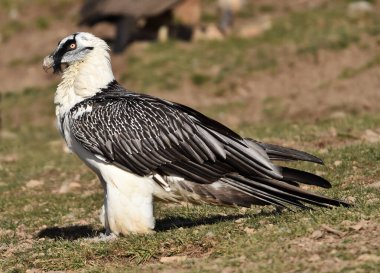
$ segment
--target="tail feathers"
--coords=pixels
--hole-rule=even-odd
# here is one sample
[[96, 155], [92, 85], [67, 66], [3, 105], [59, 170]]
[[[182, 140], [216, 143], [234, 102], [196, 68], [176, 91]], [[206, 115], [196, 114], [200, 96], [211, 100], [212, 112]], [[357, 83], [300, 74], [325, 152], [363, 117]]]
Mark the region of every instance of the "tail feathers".
[[[212, 203], [222, 205], [235, 205], [249, 207], [252, 205], [273, 205], [277, 207], [283, 207], [294, 211], [294, 208], [307, 209], [313, 209], [313, 206], [332, 208], [337, 206], [350, 207], [351, 205], [341, 200], [329, 198], [312, 192], [307, 191], [298, 187], [298, 182], [305, 183], [306, 177], [318, 178], [320, 182], [312, 185], [322, 184], [326, 187], [328, 182], [318, 176], [295, 170], [287, 170], [286, 168], [284, 181], [277, 180], [269, 178], [245, 177], [236, 173], [231, 173], [215, 182], [208, 184], [201, 184], [185, 180], [174, 183], [170, 182], [170, 186], [174, 192], [177, 192], [177, 199], [194, 203]], [[287, 176], [287, 172], [291, 174]], [[290, 184], [287, 179], [292, 182]]]
[[272, 144], [263, 143], [249, 138], [244, 139], [246, 140], [247, 144], [253, 143], [258, 145], [262, 147], [266, 152], [271, 160], [282, 161], [293, 161], [297, 160], [302, 161], [307, 161], [319, 164], [324, 164], [322, 160], [319, 158], [315, 156], [305, 152], [290, 148], [288, 148]]
[[286, 167], [279, 167], [282, 171], [283, 178], [282, 181], [289, 182], [292, 184], [295, 183], [299, 182], [300, 183], [309, 185], [313, 185], [325, 188], [331, 188], [332, 186], [330, 182], [323, 178], [314, 174], [299, 170]]
[[249, 178], [236, 174], [231, 174], [223, 181], [240, 190], [245, 192], [255, 198], [272, 205], [289, 208], [290, 205], [304, 209], [310, 208], [304, 204], [310, 204], [322, 207], [329, 207], [340, 206], [349, 207], [351, 205], [343, 201], [326, 197], [315, 193], [309, 192], [286, 182], [267, 178]]

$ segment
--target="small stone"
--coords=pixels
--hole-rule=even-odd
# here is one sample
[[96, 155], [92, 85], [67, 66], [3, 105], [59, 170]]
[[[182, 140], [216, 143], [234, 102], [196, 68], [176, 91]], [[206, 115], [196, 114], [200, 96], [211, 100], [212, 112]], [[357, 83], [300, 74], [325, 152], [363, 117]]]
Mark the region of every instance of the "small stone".
[[210, 231], [208, 232], [207, 232], [205, 236], [211, 238], [215, 236], [216, 235], [212, 232]]
[[380, 199], [378, 198], [370, 198], [372, 199], [368, 199], [367, 202], [368, 205], [379, 203]]
[[0, 138], [9, 139], [14, 139], [18, 137], [17, 134], [14, 133], [9, 131], [4, 130], [0, 130]]
[[308, 261], [311, 262], [315, 262], [321, 260], [320, 256], [317, 254], [313, 254], [312, 256], [308, 258]]
[[244, 231], [249, 235], [255, 234], [254, 233], [255, 230], [252, 228], [247, 227], [243, 229], [245, 230]]
[[181, 262], [186, 260], [187, 258], [186, 254], [185, 256], [173, 256], [165, 257], [161, 257], [159, 261], [162, 263], [168, 263]]
[[349, 229], [356, 231], [358, 231], [362, 229], [367, 225], [367, 221], [361, 220], [363, 221], [360, 221], [354, 225], [349, 226]]
[[72, 189], [74, 189], [81, 188], [81, 184], [77, 182], [72, 182], [69, 184], [69, 188]]
[[19, 10], [16, 8], [14, 7], [10, 9], [9, 12], [9, 16], [11, 20], [18, 20], [19, 18]]
[[242, 208], [239, 208], [239, 212], [244, 213], [246, 213], [248, 209], [249, 208], [244, 207], [240, 207]]
[[28, 269], [27, 268], [26, 273], [43, 273], [43, 271], [39, 269]]
[[336, 161], [334, 161], [334, 165], [337, 167], [341, 165], [342, 165], [342, 161], [338, 160]]
[[363, 254], [358, 257], [359, 262], [360, 261], [367, 262], [379, 262], [380, 260], [380, 256], [379, 256], [372, 254]]
[[321, 230], [317, 230], [315, 231], [311, 234], [311, 238], [314, 239], [318, 239], [323, 237], [323, 232]]
[[376, 182], [369, 184], [368, 187], [371, 188], [379, 189], [380, 187], [380, 181], [376, 181]]
[[0, 157], [0, 162], [8, 163], [12, 163], [17, 161], [18, 160], [18, 156], [15, 154], [10, 154], [6, 155]]
[[271, 28], [272, 26], [272, 22], [269, 17], [265, 17], [263, 18], [262, 18], [256, 22], [249, 24], [243, 25], [238, 32], [237, 36], [244, 38], [250, 38], [255, 37], [260, 35]]
[[35, 188], [43, 185], [44, 183], [43, 181], [37, 180], [32, 180], [34, 179], [30, 180], [26, 183], [26, 187], [29, 188]]
[[320, 171], [316, 171], [316, 173], [318, 176], [322, 176], [326, 175], [326, 172]]
[[353, 222], [348, 220], [344, 220], [341, 222], [341, 226], [342, 225], [346, 227], [349, 226], [353, 224]]
[[333, 112], [330, 116], [331, 118], [336, 119], [342, 119], [346, 117], [347, 115], [345, 112], [341, 111], [335, 111], [337, 112]]
[[330, 127], [329, 129], [329, 133], [332, 137], [336, 137], [338, 133], [337, 132], [336, 128], [334, 127]]
[[193, 38], [195, 41], [208, 40], [221, 40], [224, 38], [223, 35], [218, 28], [214, 25], [209, 25], [201, 29], [200, 28], [196, 28], [195, 31]]
[[158, 35], [158, 40], [159, 42], [164, 43], [168, 41], [169, 34], [169, 30], [167, 26], [163, 26], [159, 28]]
[[371, 143], [375, 143], [380, 142], [380, 134], [373, 130], [369, 129], [368, 129], [362, 134], [361, 138], [363, 141]]
[[348, 16], [352, 18], [357, 18], [362, 17], [373, 12], [374, 10], [373, 5], [367, 1], [357, 1], [353, 2], [348, 5], [347, 12]]
[[58, 191], [59, 194], [63, 194], [71, 192], [73, 192], [78, 189], [81, 188], [81, 184], [75, 181], [69, 182], [70, 181], [64, 181]]

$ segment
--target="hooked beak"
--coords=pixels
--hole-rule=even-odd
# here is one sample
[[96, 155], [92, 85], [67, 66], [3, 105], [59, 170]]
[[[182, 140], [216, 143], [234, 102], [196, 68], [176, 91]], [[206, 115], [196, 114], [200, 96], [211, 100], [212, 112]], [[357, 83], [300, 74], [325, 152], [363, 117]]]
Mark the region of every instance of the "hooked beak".
[[53, 67], [54, 63], [54, 60], [52, 56], [50, 55], [49, 55], [45, 57], [43, 61], [43, 68], [45, 72], [48, 72], [49, 69]]

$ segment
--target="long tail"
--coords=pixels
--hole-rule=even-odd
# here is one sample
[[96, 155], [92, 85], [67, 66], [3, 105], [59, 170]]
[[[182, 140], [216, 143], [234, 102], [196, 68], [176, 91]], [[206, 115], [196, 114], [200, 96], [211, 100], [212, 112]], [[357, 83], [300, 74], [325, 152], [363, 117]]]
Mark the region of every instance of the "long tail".
[[[307, 184], [320, 185], [326, 186], [328, 182], [322, 178], [315, 175], [304, 172], [303, 171], [301, 179], [297, 179], [293, 172], [289, 177], [285, 172], [283, 181], [264, 178], [249, 178], [236, 174], [232, 174], [222, 180], [232, 188], [243, 191], [247, 196], [251, 196], [252, 204], [256, 204], [253, 202], [258, 199], [261, 203], [290, 208], [292, 206], [298, 207], [303, 209], [310, 208], [304, 204], [310, 204], [322, 207], [327, 207], [342, 206], [347, 207], [351, 206], [350, 204], [341, 200], [329, 198], [324, 196], [301, 189], [297, 184], [307, 181]], [[240, 202], [237, 199], [237, 204]]]
[[197, 203], [206, 199], [210, 202], [222, 205], [235, 205], [249, 207], [252, 205], [273, 205], [277, 207], [283, 207], [291, 209], [295, 207], [303, 209], [313, 209], [308, 204], [316, 206], [332, 208], [338, 206], [349, 207], [352, 205], [344, 201], [323, 196], [319, 194], [307, 191], [299, 187], [299, 183], [320, 186], [328, 189], [331, 185], [328, 181], [316, 175], [298, 170], [282, 167], [283, 179], [277, 180], [269, 178], [246, 177], [236, 173], [232, 173], [211, 184], [201, 184], [188, 181], [183, 181], [176, 184], [185, 191], [194, 193], [197, 196], [202, 196], [201, 200], [197, 198], [188, 201]]
[[[234, 175], [225, 181], [230, 185], [239, 189], [269, 204], [280, 206], [294, 205], [295, 207], [307, 208], [304, 203], [325, 207], [340, 206], [348, 207], [352, 205], [341, 200], [333, 199], [301, 189], [298, 184], [314, 185], [325, 188], [331, 188], [330, 182], [319, 176], [303, 171], [286, 167], [277, 167], [282, 171], [283, 178], [279, 180], [268, 179], [264, 178], [251, 178], [238, 175]], [[322, 160], [315, 156], [308, 153], [290, 148], [283, 147], [276, 145], [259, 142], [248, 137], [245, 142], [249, 145], [258, 145], [262, 147], [268, 155], [271, 160], [280, 161], [306, 161], [320, 164], [324, 164]]]
[[[207, 196], [209, 201], [219, 204], [246, 206], [256, 205], [271, 205], [288, 208], [297, 207], [303, 209], [311, 209], [307, 204], [323, 207], [333, 207], [338, 206], [349, 207], [352, 205], [341, 200], [326, 197], [316, 193], [310, 192], [300, 188], [300, 184], [312, 185], [325, 188], [331, 188], [330, 182], [320, 176], [300, 170], [294, 169], [287, 167], [276, 166], [282, 175], [282, 179], [277, 179], [262, 177], [251, 177], [235, 173], [231, 173], [218, 181], [218, 186], [211, 184], [196, 184], [185, 180], [181, 186], [188, 191], [204, 196]], [[250, 139], [244, 139], [248, 145], [258, 145], [263, 148], [271, 160], [286, 161], [307, 161], [319, 164], [323, 164], [322, 160], [310, 154], [293, 149], [270, 144], [263, 143]]]
[[[309, 205], [332, 208], [337, 206], [350, 207], [352, 205], [344, 201], [323, 196], [319, 194], [307, 191], [301, 188], [300, 184], [311, 185], [326, 188], [331, 188], [330, 182], [320, 176], [300, 170], [287, 167], [275, 166], [283, 177], [275, 179], [263, 176], [251, 176], [234, 173], [230, 173], [212, 184], [202, 184], [184, 180], [176, 185], [187, 192], [191, 192], [196, 196], [202, 196], [202, 198], [195, 198], [187, 201], [198, 203], [204, 201], [224, 205], [236, 205], [248, 207], [252, 205], [273, 205], [279, 207], [285, 207], [291, 209], [295, 207], [303, 209], [312, 209]], [[248, 146], [252, 145], [253, 149], [257, 150], [257, 145], [263, 148], [270, 160], [287, 161], [306, 161], [319, 164], [323, 164], [322, 160], [310, 154], [293, 149], [270, 144], [263, 143], [250, 139], [245, 139]]]

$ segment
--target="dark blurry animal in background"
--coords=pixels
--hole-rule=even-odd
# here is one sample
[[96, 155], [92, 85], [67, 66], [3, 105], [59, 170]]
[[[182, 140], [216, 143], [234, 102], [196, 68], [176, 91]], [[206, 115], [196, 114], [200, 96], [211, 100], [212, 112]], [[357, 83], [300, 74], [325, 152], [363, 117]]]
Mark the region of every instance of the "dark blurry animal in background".
[[193, 28], [200, 20], [200, 0], [100, 0], [86, 0], [83, 5], [80, 12], [80, 24], [83, 25], [93, 26], [98, 23], [103, 22], [110, 22], [116, 26], [116, 36], [112, 44], [112, 48], [115, 53], [121, 53], [133, 40], [153, 40], [157, 39], [160, 28], [164, 26], [168, 27], [168, 36], [184, 40], [190, 40], [192, 36]]
[[244, 6], [245, 0], [218, 0], [218, 7], [220, 15], [219, 23], [218, 25], [220, 30], [225, 34], [229, 32], [232, 27], [234, 22], [234, 18], [237, 12], [239, 12], [242, 8]]

